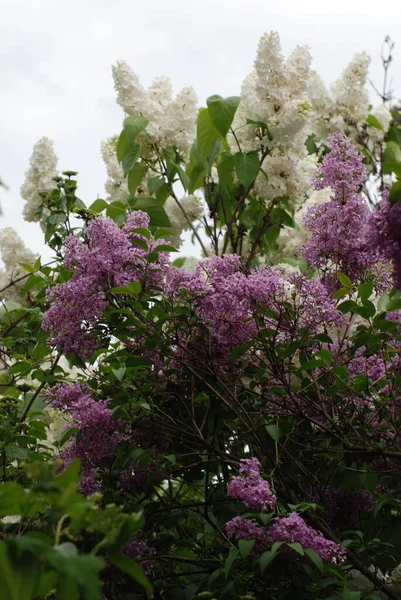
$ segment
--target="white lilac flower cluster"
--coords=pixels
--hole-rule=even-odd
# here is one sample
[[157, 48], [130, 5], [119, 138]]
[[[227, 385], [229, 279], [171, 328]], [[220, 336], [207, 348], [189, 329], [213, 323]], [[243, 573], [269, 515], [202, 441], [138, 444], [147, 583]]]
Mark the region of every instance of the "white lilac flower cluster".
[[197, 112], [197, 97], [192, 87], [185, 87], [173, 98], [171, 81], [165, 77], [159, 77], [154, 80], [147, 90], [141, 84], [138, 77], [125, 61], [119, 61], [112, 68], [115, 89], [117, 93], [117, 101], [127, 115], [135, 117], [146, 117], [150, 122], [145, 131], [152, 141], [164, 148], [174, 146], [184, 157], [188, 156], [190, 148], [195, 137], [195, 124]]
[[[372, 151], [376, 142], [383, 140], [385, 134], [388, 130], [391, 119], [391, 115], [389, 110], [383, 103], [372, 109], [370, 107], [367, 85], [369, 65], [371, 60], [367, 53], [363, 52], [356, 54], [338, 79], [332, 85], [328, 90], [316, 71], [311, 72], [308, 85], [308, 95], [312, 108], [310, 119], [310, 133], [314, 135], [317, 140], [325, 142], [330, 134], [337, 131], [345, 133], [358, 148], [360, 144], [362, 131], [366, 127], [369, 138], [368, 146]], [[372, 126], [366, 126], [366, 119], [371, 114], [381, 125], [382, 129]]]
[[[309, 80], [311, 57], [307, 47], [297, 46], [286, 61], [281, 52], [280, 40], [276, 31], [263, 36], [260, 41], [255, 62], [255, 69], [244, 81], [241, 92], [241, 102], [233, 124], [234, 131], [243, 151], [269, 150], [262, 164], [262, 172], [258, 175], [255, 185], [256, 192], [269, 203], [276, 198], [282, 196], [289, 196], [295, 201], [302, 202], [306, 194], [311, 191], [310, 180], [316, 167], [316, 158], [308, 154], [305, 144], [307, 133], [306, 127], [312, 107], [308, 99], [307, 90]], [[232, 136], [230, 143], [232, 150], [236, 152], [236, 140]], [[248, 122], [249, 120], [266, 125], [262, 132], [259, 126]]]
[[117, 158], [117, 144], [118, 138], [114, 136], [102, 142], [101, 149], [102, 157], [106, 167], [108, 178], [105, 184], [105, 188], [107, 195], [107, 200], [110, 202], [115, 202], [117, 201], [125, 203], [129, 195], [127, 180], [124, 176], [122, 167]]
[[168, 198], [164, 206], [172, 227], [172, 236], [171, 240], [178, 248], [181, 244], [181, 234], [185, 231], [189, 231], [191, 228], [190, 223], [193, 223], [200, 219], [203, 213], [203, 206], [200, 198], [194, 195], [186, 195], [177, 202], [172, 196]]
[[[143, 143], [141, 151], [142, 155], [151, 158], [155, 155], [152, 143], [162, 148], [173, 147], [180, 152], [183, 159], [187, 159], [196, 133], [197, 97], [192, 87], [186, 87], [173, 98], [172, 85], [170, 80], [165, 77], [155, 78], [149, 88], [145, 89], [141, 84], [138, 76], [128, 65], [125, 61], [118, 61], [112, 68], [115, 89], [117, 93], [117, 101], [127, 116], [148, 118], [149, 122], [144, 133], [139, 137]], [[102, 156], [106, 167], [108, 178], [105, 185], [107, 200], [111, 202], [116, 201], [125, 202], [129, 194], [127, 181], [124, 177], [123, 170], [117, 159], [116, 151], [117, 137], [112, 137], [102, 143]], [[141, 189], [135, 194], [141, 196]], [[146, 193], [145, 181], [143, 187]]]
[[33, 265], [36, 259], [35, 254], [27, 248], [22, 240], [13, 228], [8, 227], [0, 230], [0, 248], [1, 258], [5, 268], [0, 270], [0, 300], [16, 302], [20, 304], [24, 304], [24, 300], [20, 292], [27, 280], [20, 278], [29, 273], [21, 265], [21, 263]]
[[25, 179], [21, 187], [20, 192], [22, 197], [26, 203], [23, 210], [23, 215], [26, 221], [40, 221], [43, 223], [44, 218], [47, 216], [45, 210], [41, 216], [37, 213], [43, 202], [42, 193], [50, 191], [55, 187], [54, 177], [58, 176], [57, 167], [58, 158], [55, 154], [53, 141], [46, 137], [42, 137], [34, 146], [32, 155], [30, 159], [30, 167], [25, 174]]

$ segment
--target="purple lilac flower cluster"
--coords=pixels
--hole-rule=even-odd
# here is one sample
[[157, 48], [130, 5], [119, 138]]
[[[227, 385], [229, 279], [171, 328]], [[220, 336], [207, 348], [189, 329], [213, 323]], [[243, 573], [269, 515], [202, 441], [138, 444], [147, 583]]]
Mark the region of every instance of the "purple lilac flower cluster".
[[303, 519], [297, 513], [293, 512], [284, 517], [279, 517], [275, 519], [275, 523], [268, 529], [259, 525], [255, 519], [249, 519], [238, 516], [233, 518], [226, 524], [225, 529], [228, 537], [237, 540], [256, 540], [255, 549], [256, 554], [260, 554], [275, 542], [293, 543], [297, 542], [305, 549], [311, 549], [315, 551], [324, 562], [328, 563], [332, 562], [339, 563], [343, 561], [345, 556], [345, 551], [336, 543], [325, 538], [322, 533], [307, 525]]
[[382, 199], [371, 216], [369, 223], [368, 246], [371, 252], [378, 250], [383, 258], [392, 263], [393, 271], [393, 282], [394, 286], [401, 290], [401, 204], [397, 203], [391, 204], [388, 197], [388, 190], [383, 195]]
[[259, 525], [255, 519], [249, 519], [238, 516], [226, 523], [225, 530], [228, 537], [237, 541], [242, 540], [256, 540], [254, 551], [257, 554], [261, 554], [269, 547], [270, 543], [269, 538], [268, 540], [266, 529]]
[[72, 423], [68, 426], [77, 427], [78, 431], [72, 437], [70, 446], [60, 454], [66, 468], [75, 457], [81, 460], [81, 478], [80, 489], [82, 493], [86, 495], [99, 491], [100, 485], [98, 478], [99, 468], [103, 466], [112, 455], [118, 444], [129, 439], [129, 433], [125, 424], [122, 420], [115, 418], [107, 400], [101, 400], [97, 401], [93, 399], [88, 388], [84, 385], [78, 384], [69, 385], [59, 384], [45, 392], [48, 399], [52, 402], [52, 406], [69, 412], [72, 417]]
[[[291, 328], [310, 327], [312, 334], [323, 330], [323, 326], [340, 325], [345, 318], [337, 310], [325, 287], [317, 280], [309, 279], [303, 275], [290, 275], [285, 278], [277, 269], [270, 267], [260, 267], [253, 270], [247, 275], [241, 271], [241, 259], [235, 255], [228, 255], [200, 261], [194, 274], [180, 269], [172, 268], [167, 271], [164, 289], [167, 297], [176, 302], [184, 292], [191, 298], [191, 304], [200, 320], [206, 327], [209, 333], [209, 345], [202, 345], [213, 349], [214, 357], [227, 357], [230, 350], [234, 347], [257, 336], [258, 330], [255, 319], [255, 314], [263, 314], [263, 311], [270, 310], [282, 313], [282, 305], [287, 296], [286, 289], [290, 283], [294, 290], [297, 312], [296, 325], [282, 320], [278, 322], [264, 318], [266, 326], [280, 329], [280, 339], [284, 339]], [[181, 343], [182, 347], [186, 345], [186, 338]], [[184, 339], [186, 332], [182, 331]]]
[[312, 278], [307, 278], [301, 275], [292, 274], [288, 276], [288, 281], [293, 284], [295, 289], [299, 313], [298, 317], [299, 321], [299, 327], [307, 327], [312, 335], [318, 332], [322, 324], [339, 326], [346, 322], [345, 318], [337, 309], [327, 289], [319, 280]]
[[[66, 251], [64, 261], [65, 266], [74, 272], [71, 279], [65, 283], [57, 285], [49, 291], [47, 297], [52, 306], [44, 315], [43, 328], [50, 331], [49, 343], [60, 348], [67, 354], [74, 354], [89, 358], [99, 346], [99, 342], [94, 334], [96, 327], [100, 324], [103, 311], [108, 304], [106, 294], [114, 287], [125, 286], [131, 282], [141, 282], [143, 289], [159, 285], [163, 277], [163, 272], [169, 261], [167, 252], [159, 252], [155, 261], [148, 263], [146, 258], [158, 245], [166, 243], [162, 240], [155, 241], [152, 237], [148, 240], [139, 233], [135, 233], [135, 229], [149, 227], [149, 216], [140, 210], [130, 214], [126, 225], [120, 229], [112, 219], [100, 217], [93, 219], [84, 230], [84, 240], [72, 235], [67, 238], [65, 243]], [[146, 250], [140, 247], [144, 242], [147, 246]], [[135, 245], [136, 240], [142, 243]]]
[[271, 542], [284, 542], [291, 543], [296, 542], [300, 543], [303, 548], [314, 550], [321, 558], [325, 563], [333, 562], [337, 563], [342, 561], [345, 555], [345, 551], [336, 543], [325, 538], [322, 533], [307, 525], [301, 516], [293, 512], [284, 517], [277, 518], [274, 524], [268, 529], [268, 536]]
[[151, 570], [153, 565], [153, 560], [149, 557], [155, 554], [155, 549], [149, 547], [145, 541], [139, 540], [135, 538], [126, 544], [122, 550], [124, 554], [125, 554], [134, 560], [140, 563], [147, 573], [149, 574]]
[[[268, 529], [259, 525], [255, 519], [249, 519], [238, 516], [230, 520], [225, 527], [228, 537], [237, 540], [256, 540], [255, 551], [259, 554], [274, 542], [298, 542], [306, 549], [312, 549], [321, 557], [324, 562], [341, 562], [345, 552], [334, 542], [325, 538], [321, 533], [306, 524], [304, 520], [297, 513], [293, 512], [284, 517], [276, 518], [274, 524]], [[276, 506], [276, 497], [272, 492], [268, 483], [260, 477], [260, 463], [257, 458], [253, 457], [249, 459], [241, 459], [240, 475], [233, 477], [228, 487], [227, 493], [230, 497], [240, 499], [249, 509], [258, 511], [274, 510]]]
[[241, 459], [240, 475], [233, 477], [228, 487], [228, 496], [242, 501], [246, 507], [256, 511], [274, 510], [276, 503], [276, 498], [270, 488], [269, 483], [260, 476], [260, 462], [255, 458], [249, 459]]
[[[302, 254], [310, 266], [324, 270], [337, 269], [341, 272], [357, 279], [362, 277], [367, 267], [375, 263], [375, 255], [366, 251], [366, 242], [370, 212], [358, 190], [366, 178], [366, 170], [362, 163], [363, 157], [358, 154], [346, 136], [341, 133], [334, 133], [329, 138], [328, 144], [330, 151], [324, 158], [318, 172], [320, 176], [313, 182], [316, 190], [330, 186], [333, 190], [333, 195], [329, 202], [312, 206], [308, 211], [304, 219], [304, 224], [312, 233], [310, 240], [303, 246]], [[325, 282], [329, 288], [333, 286], [332, 277], [326, 275]]]

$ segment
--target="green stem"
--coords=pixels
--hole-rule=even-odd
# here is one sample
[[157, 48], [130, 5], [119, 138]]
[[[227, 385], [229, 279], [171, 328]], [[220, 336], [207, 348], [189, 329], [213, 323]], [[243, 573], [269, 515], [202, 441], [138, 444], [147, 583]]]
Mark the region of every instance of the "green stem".
[[55, 541], [54, 545], [59, 545], [62, 532], [62, 530], [64, 523], [68, 517], [67, 513], [66, 515], [65, 513], [59, 520], [57, 524], [55, 535]]
[[[26, 418], [33, 404], [40, 393], [48, 382], [45, 379], [39, 386], [29, 402], [26, 407], [21, 417], [20, 422], [23, 422]], [[50, 376], [54, 371], [56, 367], [61, 356], [61, 353], [59, 353], [56, 358], [53, 364], [49, 373]]]

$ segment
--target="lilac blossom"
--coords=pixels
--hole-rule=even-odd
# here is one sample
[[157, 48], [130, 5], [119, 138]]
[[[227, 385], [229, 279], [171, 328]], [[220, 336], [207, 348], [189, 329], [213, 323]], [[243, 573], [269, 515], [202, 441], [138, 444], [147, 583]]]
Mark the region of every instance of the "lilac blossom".
[[[126, 286], [132, 282], [140, 282], [144, 289], [152, 289], [160, 284], [169, 261], [167, 252], [159, 252], [155, 261], [148, 262], [147, 257], [163, 240], [154, 241], [152, 237], [148, 240], [134, 229], [149, 227], [149, 216], [141, 211], [137, 211], [130, 214], [126, 225], [120, 229], [112, 219], [100, 217], [91, 220], [84, 230], [84, 240], [72, 235], [66, 238], [65, 245], [66, 251], [64, 259], [65, 266], [74, 272], [71, 279], [48, 290], [47, 299], [52, 305], [45, 314], [43, 320], [43, 328], [50, 331], [49, 344], [60, 347], [65, 353], [89, 357], [102, 344], [98, 334], [101, 330], [102, 314], [108, 303], [107, 294], [114, 287]], [[147, 249], [140, 248], [146, 242]], [[137, 240], [141, 245], [136, 245]]]
[[129, 439], [129, 434], [126, 424], [120, 419], [115, 418], [113, 412], [109, 407], [109, 400], [101, 400], [97, 401], [92, 398], [87, 387], [79, 384], [74, 384], [70, 386], [63, 384], [59, 384], [45, 392], [50, 401], [53, 401], [53, 406], [66, 410], [72, 415], [72, 421], [68, 426], [77, 427], [78, 431], [71, 438], [72, 443], [60, 455], [66, 468], [77, 457], [81, 462], [81, 492], [87, 494], [100, 490], [100, 485], [97, 479], [98, 471], [112, 456], [118, 444]]
[[[201, 351], [211, 353], [214, 360], [226, 361], [232, 348], [258, 336], [260, 325], [257, 321], [260, 316], [265, 326], [280, 329], [281, 339], [287, 335], [290, 328], [294, 329], [301, 327], [310, 327], [314, 332], [323, 331], [326, 325], [339, 325], [344, 322], [344, 317], [336, 308], [325, 287], [318, 280], [309, 279], [303, 275], [288, 275], [286, 279], [276, 268], [265, 266], [259, 267], [246, 274], [241, 271], [240, 257], [233, 255], [229, 255], [201, 261], [198, 265], [195, 273], [187, 273], [181, 269], [169, 268], [166, 274], [164, 290], [168, 298], [174, 303], [188, 299], [194, 314], [194, 326], [181, 329], [180, 347], [187, 347], [187, 337], [196, 341], [196, 355]], [[297, 309], [297, 320], [288, 323], [284, 317], [278, 322], [263, 315], [267, 310], [283, 315], [283, 303], [287, 298], [287, 287], [293, 289], [295, 295], [293, 299]]]
[[383, 195], [382, 199], [370, 217], [369, 226], [368, 244], [369, 248], [372, 253], [379, 252], [384, 260], [391, 262], [393, 269], [392, 277], [394, 286], [401, 291], [401, 204], [397, 203], [391, 204], [388, 197], [388, 190]]
[[294, 287], [299, 316], [299, 326], [308, 328], [311, 334], [317, 333], [320, 329], [321, 325], [332, 326], [332, 325], [339, 326], [346, 321], [344, 315], [338, 311], [326, 287], [318, 280], [314, 278], [308, 278], [303, 275], [290, 274], [287, 279]]
[[314, 181], [314, 188], [317, 190], [327, 187], [331, 187], [335, 193], [335, 197], [346, 202], [349, 197], [356, 193], [364, 182], [367, 176], [366, 170], [363, 164], [363, 156], [357, 152], [347, 137], [342, 133], [338, 132], [330, 135], [328, 141], [328, 145], [330, 152], [325, 156], [321, 165], [318, 169], [318, 176]]
[[259, 511], [272, 510], [275, 508], [276, 498], [270, 488], [269, 483], [260, 476], [260, 462], [255, 458], [249, 459], [241, 459], [240, 475], [233, 477], [228, 487], [228, 496], [242, 501], [246, 506], [252, 510]]
[[307, 525], [303, 519], [297, 513], [293, 512], [284, 517], [278, 517], [268, 531], [268, 536], [271, 542], [284, 542], [291, 543], [298, 542], [303, 548], [314, 550], [321, 558], [326, 563], [332, 562], [336, 563], [344, 561], [345, 552], [338, 544], [325, 538], [322, 533]]
[[[375, 257], [366, 250], [366, 241], [370, 212], [362, 197], [357, 192], [366, 178], [366, 170], [362, 163], [363, 157], [357, 153], [346, 136], [341, 133], [334, 133], [329, 138], [328, 144], [330, 151], [325, 157], [318, 171], [319, 177], [313, 182], [316, 190], [330, 186], [333, 190], [333, 195], [328, 202], [310, 207], [304, 219], [304, 224], [312, 233], [308, 242], [303, 246], [302, 254], [310, 266], [327, 271], [337, 270], [359, 280], [367, 268], [375, 263]], [[336, 276], [325, 272], [324, 283], [332, 288], [336, 283]]]
[[269, 544], [266, 529], [260, 526], [255, 519], [249, 519], [238, 516], [226, 523], [225, 530], [228, 537], [237, 541], [242, 540], [256, 540], [255, 549], [256, 553], [260, 554], [268, 548]]
[[122, 552], [131, 558], [135, 561], [140, 563], [147, 573], [149, 574], [152, 568], [154, 561], [150, 557], [155, 554], [155, 549], [148, 546], [146, 542], [135, 538], [129, 542], [123, 547]]

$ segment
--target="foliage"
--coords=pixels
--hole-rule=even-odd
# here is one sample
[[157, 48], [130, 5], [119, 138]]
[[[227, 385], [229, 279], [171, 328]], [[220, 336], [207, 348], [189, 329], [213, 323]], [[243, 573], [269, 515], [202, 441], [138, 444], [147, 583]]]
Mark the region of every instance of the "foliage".
[[[45, 139], [37, 143], [21, 194], [27, 202], [25, 216], [40, 222], [55, 259], [45, 266], [8, 232], [1, 239], [4, 266], [1, 313], [0, 442], [2, 480], [0, 490], [2, 598], [16, 600], [243, 599], [371, 599], [400, 597], [400, 358], [401, 354], [400, 229], [401, 126], [398, 112], [385, 104], [373, 110], [365, 101], [366, 56], [358, 54], [328, 95], [310, 72], [308, 51], [298, 47], [285, 62], [275, 33], [260, 41], [254, 73], [245, 81], [240, 97], [211, 96], [198, 112], [187, 88], [173, 99], [168, 82], [160, 78], [146, 91], [124, 62], [113, 68], [116, 90], [126, 116], [121, 134], [102, 146], [109, 172], [108, 197], [88, 205], [78, 198], [76, 172], [57, 173], [52, 143]], [[188, 231], [204, 256], [190, 269], [182, 257], [171, 263], [182, 232]]]

